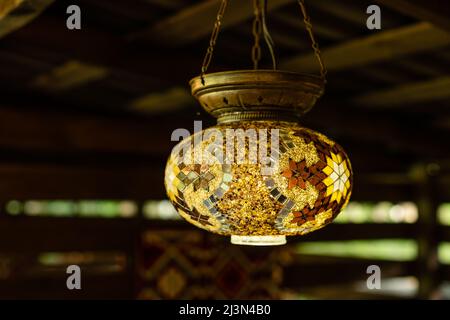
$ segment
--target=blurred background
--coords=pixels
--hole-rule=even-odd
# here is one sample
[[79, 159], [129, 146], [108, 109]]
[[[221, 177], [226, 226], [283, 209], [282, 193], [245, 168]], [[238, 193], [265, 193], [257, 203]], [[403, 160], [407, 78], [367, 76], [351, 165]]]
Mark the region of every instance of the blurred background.
[[[351, 203], [332, 225], [304, 237], [293, 238], [283, 247], [252, 248], [230, 245], [229, 240], [200, 230], [181, 220], [165, 197], [163, 178], [165, 162], [174, 143], [170, 141], [171, 132], [178, 127], [193, 131], [193, 120], [203, 120], [204, 126], [215, 124], [189, 94], [188, 79], [198, 75], [220, 1], [166, 0], [86, 0], [82, 1], [46, 0], [0, 0], [0, 299], [32, 298], [91, 299], [235, 299], [252, 298], [275, 299], [450, 299], [450, 19], [450, 3], [435, 0], [305, 1], [329, 72], [326, 93], [313, 110], [304, 117], [301, 124], [324, 133], [343, 145], [350, 157], [355, 174], [354, 193]], [[268, 25], [275, 42], [280, 68], [300, 72], [319, 72], [295, 0], [269, 0]], [[210, 71], [251, 68], [252, 26], [252, 1], [231, 0], [225, 16]], [[66, 266], [75, 264], [82, 268], [82, 291], [66, 289]], [[366, 9], [373, 2], [381, 7], [382, 30], [368, 30]], [[368, 265], [379, 265], [382, 277], [382, 290], [367, 290]], [[81, 8], [81, 30], [66, 29], [67, 7], [74, 4]], [[270, 66], [269, 52], [263, 51], [263, 64]]]

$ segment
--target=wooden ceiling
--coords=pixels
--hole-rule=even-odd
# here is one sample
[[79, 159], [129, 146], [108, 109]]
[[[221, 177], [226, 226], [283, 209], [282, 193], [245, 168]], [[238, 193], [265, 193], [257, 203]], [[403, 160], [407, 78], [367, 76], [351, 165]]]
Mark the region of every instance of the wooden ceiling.
[[[165, 160], [174, 144], [170, 140], [171, 131], [180, 127], [193, 129], [193, 120], [205, 120], [205, 126], [214, 123], [189, 95], [188, 80], [198, 74], [220, 1], [166, 0], [91, 1], [9, 0], [0, 8], [0, 192], [2, 199], [77, 197], [159, 198], [164, 196], [162, 177]], [[450, 162], [450, 19], [450, 4], [435, 0], [378, 0], [382, 14], [382, 30], [366, 29], [366, 9], [373, 1], [349, 0], [306, 0], [329, 73], [326, 94], [311, 113], [304, 117], [302, 124], [329, 135], [345, 147], [351, 157], [360, 187], [354, 196], [365, 198], [390, 197], [405, 198], [410, 194], [411, 168], [418, 163], [437, 163], [446, 171]], [[303, 72], [318, 72], [296, 0], [269, 0], [268, 25], [276, 44], [276, 52], [281, 69]], [[230, 0], [210, 71], [251, 67], [251, 1]], [[66, 7], [71, 4], [79, 4], [82, 14], [82, 30], [66, 29]], [[384, 186], [382, 196], [373, 193], [376, 184]], [[444, 187], [443, 197], [450, 198], [450, 188]], [[269, 66], [268, 52], [262, 62]], [[446, 186], [450, 179], [442, 178]]]

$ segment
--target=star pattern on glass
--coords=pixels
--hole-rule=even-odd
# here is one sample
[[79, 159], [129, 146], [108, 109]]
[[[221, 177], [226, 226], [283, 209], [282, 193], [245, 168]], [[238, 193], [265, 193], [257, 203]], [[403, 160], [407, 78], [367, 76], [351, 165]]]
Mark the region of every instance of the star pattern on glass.
[[288, 182], [288, 189], [292, 189], [296, 186], [300, 187], [301, 189], [305, 189], [306, 187], [306, 179], [309, 177], [309, 173], [305, 171], [306, 166], [306, 162], [304, 160], [299, 162], [295, 162], [294, 160], [290, 159], [289, 162], [289, 167], [282, 172], [283, 176], [289, 179]]
[[190, 211], [187, 211], [187, 213], [190, 217], [193, 220], [199, 223], [204, 226], [212, 226], [214, 225], [210, 222], [209, 221], [209, 217], [210, 216], [201, 214], [197, 209], [198, 208], [192, 207], [194, 208]]
[[326, 196], [331, 196], [330, 202], [335, 201], [340, 202], [342, 198], [346, 196], [350, 187], [350, 171], [347, 162], [340, 154], [336, 154], [332, 152], [330, 152], [331, 157], [326, 157], [327, 166], [321, 170], [328, 176], [323, 181], [327, 188], [326, 191]]
[[295, 223], [299, 226], [307, 222], [307, 221], [311, 221], [315, 219], [315, 212], [307, 210], [303, 210], [301, 211], [297, 211], [293, 212], [293, 214], [294, 218], [291, 221], [291, 223]]
[[194, 191], [201, 189], [203, 189], [209, 192], [209, 184], [215, 177], [209, 170], [209, 166], [200, 164], [191, 165], [182, 167], [182, 171], [178, 173], [177, 178], [181, 181], [183, 188], [189, 184], [193, 183]]
[[315, 165], [308, 167], [304, 159], [298, 162], [297, 162], [289, 158], [289, 167], [282, 172], [283, 176], [289, 179], [288, 182], [288, 188], [289, 190], [297, 186], [304, 190], [306, 187], [306, 182], [308, 182], [312, 185], [315, 186], [327, 176], [321, 171], [326, 165], [323, 161], [318, 161]]

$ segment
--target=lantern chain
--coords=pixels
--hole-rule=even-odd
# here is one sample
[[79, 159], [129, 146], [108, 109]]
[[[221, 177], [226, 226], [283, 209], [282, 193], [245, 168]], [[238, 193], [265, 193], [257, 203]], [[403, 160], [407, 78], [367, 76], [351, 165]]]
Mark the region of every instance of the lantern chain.
[[222, 0], [221, 4], [218, 11], [209, 43], [209, 46], [206, 53], [202, 64], [201, 73], [201, 78], [202, 84], [205, 84], [204, 77], [205, 74], [211, 62], [213, 54], [214, 48], [216, 44], [217, 39], [225, 12], [228, 4], [228, 0]]
[[252, 31], [254, 38], [254, 44], [252, 48], [252, 59], [255, 71], [257, 69], [258, 69], [259, 62], [261, 58], [261, 54], [260, 39], [262, 31], [261, 12], [260, 1], [258, 0], [253, 0], [254, 18], [253, 23], [253, 27]]
[[[253, 0], [254, 14], [253, 28], [254, 44], [252, 48], [252, 60], [254, 65], [254, 69], [258, 69], [259, 62], [261, 58], [261, 53], [260, 40], [263, 29], [263, 26], [266, 30], [265, 23], [263, 20], [265, 12], [262, 11], [260, 1], [258, 0]], [[211, 62], [214, 50], [221, 26], [222, 22], [229, 0], [222, 0], [218, 11], [210, 39], [208, 48], [204, 57], [201, 70], [201, 78], [202, 84], [205, 84], [204, 77]], [[313, 27], [309, 16], [306, 10], [305, 0], [298, 0], [302, 13], [305, 26], [312, 43], [312, 48], [320, 66], [320, 72], [322, 79], [326, 80], [327, 70], [322, 58], [321, 52], [318, 44], [315, 39], [313, 32]], [[273, 60], [274, 69], [276, 69], [276, 64], [272, 48], [272, 40], [267, 31], [264, 32], [265, 39], [269, 46]]]
[[306, 10], [305, 0], [298, 0], [298, 2], [300, 6], [304, 21], [305, 26], [310, 38], [312, 42], [312, 47], [314, 51], [314, 53], [319, 63], [320, 67], [320, 73], [323, 80], [326, 80], [327, 70], [322, 58], [321, 52], [318, 44], [315, 39], [313, 32], [313, 28], [310, 17], [309, 16]]

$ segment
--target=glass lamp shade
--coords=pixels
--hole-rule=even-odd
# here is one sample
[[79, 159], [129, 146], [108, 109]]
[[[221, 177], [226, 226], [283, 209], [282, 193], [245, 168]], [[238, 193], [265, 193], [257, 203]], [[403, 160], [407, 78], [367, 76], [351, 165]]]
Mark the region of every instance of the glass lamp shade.
[[[180, 142], [174, 149], [167, 163], [165, 175], [165, 184], [168, 196], [182, 217], [197, 227], [222, 235], [231, 236], [231, 243], [253, 245], [276, 245], [286, 243], [286, 236], [303, 235], [323, 227], [332, 221], [348, 203], [352, 188], [352, 169], [348, 158], [342, 147], [322, 134], [300, 126], [297, 122], [297, 115], [311, 108], [322, 91], [319, 79], [309, 79], [302, 75], [270, 71], [239, 71], [207, 75], [205, 85], [197, 78], [191, 81], [193, 93], [204, 107], [219, 119], [217, 126], [196, 133]], [[271, 99], [277, 100], [277, 104], [272, 103]], [[295, 112], [288, 112], [289, 108]]]

